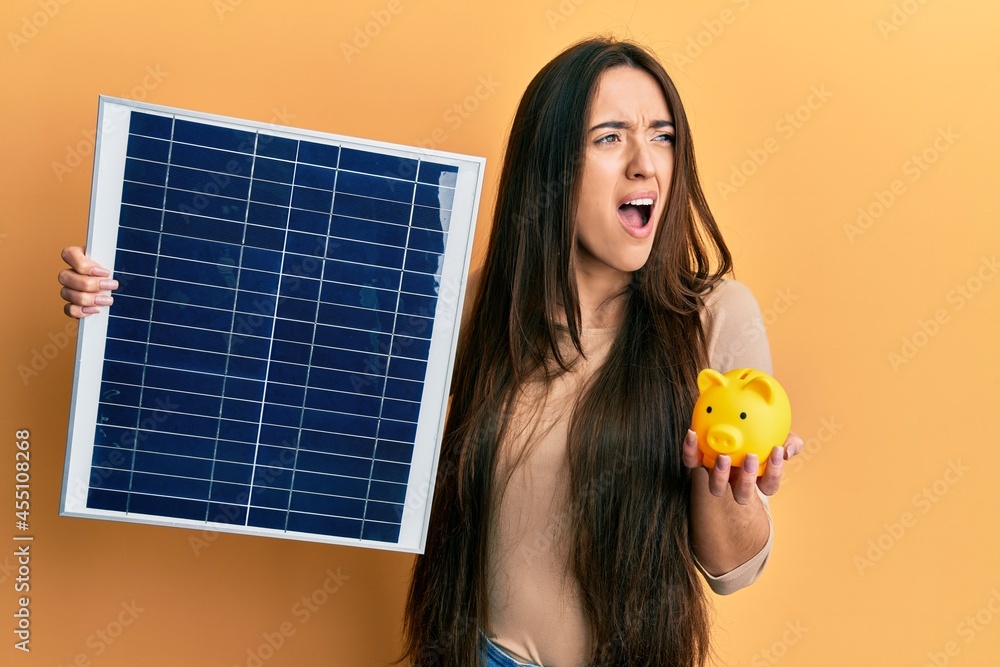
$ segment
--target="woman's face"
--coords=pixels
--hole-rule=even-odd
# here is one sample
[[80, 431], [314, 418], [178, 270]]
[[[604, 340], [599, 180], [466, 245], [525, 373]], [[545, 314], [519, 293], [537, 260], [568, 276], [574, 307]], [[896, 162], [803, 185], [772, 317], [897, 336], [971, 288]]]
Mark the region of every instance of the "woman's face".
[[644, 70], [628, 67], [617, 67], [605, 71], [599, 78], [590, 116], [587, 120], [583, 171], [575, 217], [577, 240], [578, 271], [587, 277], [618, 282], [643, 266], [647, 261], [659, 221], [667, 203], [674, 160], [674, 128], [665, 97], [656, 80]]

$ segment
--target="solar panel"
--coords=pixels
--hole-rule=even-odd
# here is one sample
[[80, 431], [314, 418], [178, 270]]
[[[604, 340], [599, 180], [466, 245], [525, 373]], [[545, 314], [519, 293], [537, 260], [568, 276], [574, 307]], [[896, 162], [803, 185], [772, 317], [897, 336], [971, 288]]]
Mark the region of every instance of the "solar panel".
[[62, 514], [410, 551], [423, 549], [484, 165], [484, 159], [263, 124], [104, 97], [100, 100], [88, 252], [120, 281], [113, 306], [84, 320], [80, 329], [61, 510]]

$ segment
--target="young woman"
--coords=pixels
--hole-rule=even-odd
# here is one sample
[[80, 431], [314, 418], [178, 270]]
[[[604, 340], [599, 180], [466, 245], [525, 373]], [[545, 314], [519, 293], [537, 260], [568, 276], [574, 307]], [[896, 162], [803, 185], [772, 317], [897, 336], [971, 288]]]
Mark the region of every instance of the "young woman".
[[[709, 612], [700, 577], [717, 593], [730, 593], [755, 581], [769, 556], [773, 534], [765, 497], [778, 490], [783, 461], [802, 447], [794, 434], [771, 453], [766, 473], [758, 479], [756, 457], [748, 456], [742, 468], [731, 470], [729, 458], [721, 455], [712, 471], [703, 468], [690, 425], [699, 369], [751, 367], [770, 372], [770, 356], [757, 305], [747, 288], [724, 277], [732, 261], [698, 183], [689, 127], [675, 87], [654, 56], [632, 43], [598, 39], [575, 44], [546, 65], [529, 85], [518, 108], [507, 145], [488, 253], [463, 328], [425, 555], [417, 559], [406, 609], [406, 655], [415, 665], [704, 666], [709, 652]], [[115, 283], [76, 246], [62, 251], [70, 268], [60, 274], [67, 314], [80, 318], [110, 303]]]

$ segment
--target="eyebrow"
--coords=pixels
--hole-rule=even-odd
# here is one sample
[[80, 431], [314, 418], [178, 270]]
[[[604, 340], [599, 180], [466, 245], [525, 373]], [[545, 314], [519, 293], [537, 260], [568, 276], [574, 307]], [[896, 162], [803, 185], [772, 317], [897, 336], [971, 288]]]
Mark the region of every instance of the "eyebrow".
[[[633, 124], [623, 121], [607, 121], [596, 125], [588, 130], [591, 132], [601, 129], [630, 129]], [[667, 120], [655, 120], [648, 126], [653, 129], [674, 128], [674, 122]]]

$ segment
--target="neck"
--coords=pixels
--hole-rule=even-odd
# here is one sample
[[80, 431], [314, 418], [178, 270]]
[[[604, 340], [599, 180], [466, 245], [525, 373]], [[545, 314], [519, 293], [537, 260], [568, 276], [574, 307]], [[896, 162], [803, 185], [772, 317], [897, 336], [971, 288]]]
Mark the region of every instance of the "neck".
[[590, 270], [586, 267], [578, 267], [576, 271], [576, 280], [581, 313], [581, 326], [586, 329], [599, 328], [613, 328], [619, 326], [623, 316], [624, 294], [632, 278], [631, 273], [625, 273], [606, 267], [599, 271]]

